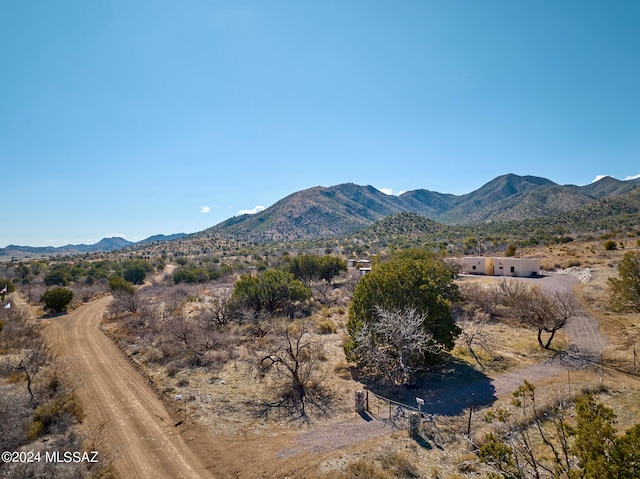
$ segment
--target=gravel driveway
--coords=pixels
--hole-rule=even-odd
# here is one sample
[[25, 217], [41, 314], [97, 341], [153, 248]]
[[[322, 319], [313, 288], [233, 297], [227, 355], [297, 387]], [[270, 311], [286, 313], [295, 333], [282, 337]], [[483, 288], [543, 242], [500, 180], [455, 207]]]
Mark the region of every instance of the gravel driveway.
[[[464, 371], [464, 376], [471, 379], [463, 382], [447, 377], [429, 380], [429, 391], [419, 391], [425, 402], [423, 410], [435, 415], [458, 415], [472, 404], [477, 405], [491, 404], [499, 395], [508, 394], [523, 384], [524, 380], [534, 383], [542, 379], [573, 369], [580, 369], [588, 366], [590, 362], [598, 362], [607, 343], [606, 339], [600, 333], [598, 319], [589, 315], [582, 308], [564, 329], [570, 345], [566, 353], [519, 370], [507, 373], [491, 379], [469, 367], [469, 371]], [[360, 417], [334, 425], [319, 427], [299, 435], [296, 441], [296, 447], [280, 451], [280, 457], [292, 456], [306, 451], [315, 454], [327, 452], [366, 441], [391, 432], [394, 428], [389, 422], [375, 419], [366, 420]], [[540, 286], [551, 291], [573, 291], [574, 286], [581, 281], [588, 281], [589, 275], [583, 270], [574, 270], [566, 274], [550, 274], [540, 278], [506, 278]], [[503, 277], [496, 277], [496, 281], [500, 281]]]

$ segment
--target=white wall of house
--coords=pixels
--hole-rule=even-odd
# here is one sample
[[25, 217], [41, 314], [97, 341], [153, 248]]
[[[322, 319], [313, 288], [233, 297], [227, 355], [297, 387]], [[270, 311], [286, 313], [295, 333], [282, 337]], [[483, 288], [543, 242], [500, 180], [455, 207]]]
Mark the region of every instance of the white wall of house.
[[464, 257], [461, 261], [461, 273], [466, 274], [493, 275], [500, 276], [528, 277], [535, 276], [540, 274], [540, 262], [538, 259], [522, 258], [497, 257]]
[[540, 274], [540, 261], [537, 259], [523, 258], [495, 257], [493, 259], [494, 275], [501, 276], [526, 277], [536, 276]]
[[493, 275], [494, 273], [492, 258], [488, 257], [464, 257], [462, 260], [462, 274], [472, 274]]

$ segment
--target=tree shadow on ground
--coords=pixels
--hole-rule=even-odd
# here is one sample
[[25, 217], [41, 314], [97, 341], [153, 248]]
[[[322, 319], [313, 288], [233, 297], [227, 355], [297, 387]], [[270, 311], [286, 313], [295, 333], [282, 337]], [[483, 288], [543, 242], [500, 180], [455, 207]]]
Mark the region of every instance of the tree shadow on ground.
[[64, 312], [50, 313], [45, 313], [40, 316], [39, 319], [54, 319], [66, 316], [70, 313], [67, 311], [62, 311]]
[[425, 401], [421, 409], [424, 413], [448, 416], [458, 416], [470, 407], [475, 407], [489, 405], [496, 401], [495, 390], [490, 378], [468, 364], [453, 359], [449, 359], [444, 362], [433, 367], [426, 373], [417, 378], [416, 382], [412, 385], [399, 388], [394, 392], [390, 386], [375, 382], [365, 382], [368, 389], [376, 394], [380, 395], [411, 407], [417, 407], [417, 397]]

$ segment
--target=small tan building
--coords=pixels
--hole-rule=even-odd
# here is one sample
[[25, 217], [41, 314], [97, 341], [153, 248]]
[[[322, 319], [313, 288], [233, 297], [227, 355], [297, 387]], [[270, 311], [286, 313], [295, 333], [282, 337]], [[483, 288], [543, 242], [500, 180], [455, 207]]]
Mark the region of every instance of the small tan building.
[[519, 277], [531, 277], [540, 275], [540, 260], [536, 259], [526, 258], [498, 257], [464, 257], [461, 262], [462, 274], [472, 274]]
[[540, 260], [536, 259], [524, 258], [500, 257], [494, 257], [493, 260], [494, 275], [499, 276], [527, 277], [538, 276], [540, 275]]
[[492, 275], [494, 274], [492, 258], [490, 257], [463, 257], [462, 260], [462, 274], [471, 274]]

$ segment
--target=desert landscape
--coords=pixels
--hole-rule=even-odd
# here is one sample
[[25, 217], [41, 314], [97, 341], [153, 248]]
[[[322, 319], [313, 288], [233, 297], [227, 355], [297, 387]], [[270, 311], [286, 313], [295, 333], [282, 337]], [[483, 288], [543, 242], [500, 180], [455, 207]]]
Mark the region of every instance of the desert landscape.
[[[459, 329], [453, 348], [439, 352], [436, 360], [411, 372], [411, 382], [393, 381], [369, 373], [357, 360], [346, 356], [351, 305], [367, 270], [374, 271], [396, 255], [377, 248], [364, 254], [365, 272], [333, 254], [338, 245], [323, 254], [283, 252], [287, 244], [242, 247], [234, 240], [209, 241], [210, 249], [202, 249], [203, 239], [154, 245], [145, 251], [135, 250], [86, 256], [4, 263], [4, 276], [16, 278], [27, 269], [32, 275], [4, 297], [2, 344], [3, 397], [25, 408], [21, 416], [6, 408], [2, 412], [18, 450], [47, 452], [56, 443], [97, 452], [99, 462], [58, 463], [33, 463], [5, 462], [1, 467], [6, 478], [46, 474], [50, 477], [262, 477], [266, 478], [391, 477], [493, 477], [506, 472], [482, 454], [490, 436], [501, 431], [495, 411], [522, 414], [514, 398], [533, 400], [542, 413], [528, 411], [524, 430], [536, 449], [542, 475], [554, 461], [545, 448], [552, 440], [535, 430], [551, 432], [558, 411], [575, 428], [575, 400], [587, 393], [615, 413], [618, 435], [638, 423], [638, 312], [612, 309], [610, 278], [617, 277], [621, 259], [640, 252], [636, 236], [619, 237], [612, 248], [609, 235], [562, 243], [516, 247], [518, 257], [540, 259], [541, 274], [534, 279], [458, 274], [451, 281], [460, 295], [448, 304]], [[298, 272], [300, 287], [308, 288], [308, 295], [267, 309], [253, 309], [249, 303], [238, 304], [239, 284], [268, 276], [267, 271], [301, 271], [321, 258], [339, 265], [325, 280]], [[556, 329], [549, 344], [539, 343], [534, 325], [526, 323], [506, 300], [515, 286], [574, 299], [568, 319]], [[74, 301], [61, 313], [45, 312], [39, 300], [48, 287], [44, 281], [77, 269], [67, 288], [74, 291]], [[295, 397], [291, 381], [295, 367], [305, 394]], [[572, 451], [564, 470], [581, 470], [576, 454]], [[409, 417], [420, 409], [418, 432], [409, 429]], [[356, 408], [357, 392], [367, 397], [365, 410]], [[543, 340], [549, 337], [549, 328], [539, 331]], [[527, 465], [520, 472], [524, 478], [531, 472]], [[281, 253], [270, 253], [274, 245]]]

